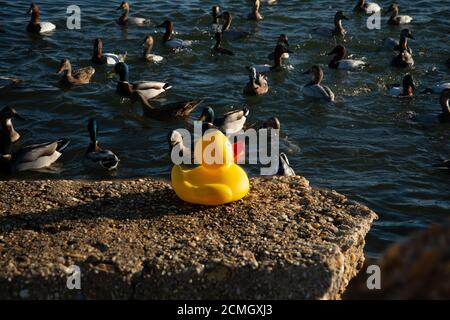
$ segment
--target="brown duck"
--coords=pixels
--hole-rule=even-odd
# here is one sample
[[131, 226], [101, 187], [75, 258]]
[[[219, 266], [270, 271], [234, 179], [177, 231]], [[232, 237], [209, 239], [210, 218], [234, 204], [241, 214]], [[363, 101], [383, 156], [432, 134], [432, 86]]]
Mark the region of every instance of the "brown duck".
[[58, 70], [58, 74], [63, 74], [62, 80], [61, 80], [63, 84], [68, 85], [81, 85], [90, 83], [91, 78], [95, 74], [95, 70], [92, 66], [73, 71], [70, 61], [67, 59], [61, 60], [60, 66]]

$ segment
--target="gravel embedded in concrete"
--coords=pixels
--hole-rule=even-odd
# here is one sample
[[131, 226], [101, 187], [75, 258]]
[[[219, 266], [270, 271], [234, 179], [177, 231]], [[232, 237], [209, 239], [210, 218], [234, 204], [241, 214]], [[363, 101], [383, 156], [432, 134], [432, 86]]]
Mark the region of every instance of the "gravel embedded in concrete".
[[[69, 298], [92, 299], [100, 298], [175, 299], [338, 299], [364, 262], [364, 239], [376, 215], [373, 211], [333, 191], [310, 188], [308, 180], [300, 177], [252, 178], [250, 194], [242, 200], [232, 204], [216, 207], [197, 206], [186, 204], [177, 198], [168, 182], [151, 179], [94, 182], [90, 181], [9, 181], [0, 183], [0, 298], [36, 298], [41, 299]], [[65, 269], [71, 265], [78, 265], [81, 269], [82, 290], [67, 290]]]

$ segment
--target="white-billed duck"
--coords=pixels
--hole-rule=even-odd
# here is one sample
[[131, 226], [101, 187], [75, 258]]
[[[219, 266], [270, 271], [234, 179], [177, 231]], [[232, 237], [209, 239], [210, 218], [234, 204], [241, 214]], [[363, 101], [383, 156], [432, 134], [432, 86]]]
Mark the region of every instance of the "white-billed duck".
[[334, 102], [335, 96], [329, 87], [320, 85], [322, 80], [323, 80], [324, 74], [323, 70], [320, 66], [314, 65], [307, 71], [302, 74], [311, 74], [311, 81], [303, 87], [303, 95], [307, 97], [314, 98], [323, 99], [329, 101]]

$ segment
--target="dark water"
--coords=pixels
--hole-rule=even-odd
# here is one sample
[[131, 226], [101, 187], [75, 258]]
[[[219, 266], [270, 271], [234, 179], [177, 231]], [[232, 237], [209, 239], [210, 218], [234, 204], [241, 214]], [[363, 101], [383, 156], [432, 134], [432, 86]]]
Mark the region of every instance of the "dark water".
[[[101, 36], [105, 43], [105, 52], [128, 52], [131, 80], [167, 80], [173, 85], [173, 89], [156, 100], [170, 102], [187, 98], [204, 99], [204, 105], [213, 106], [218, 114], [247, 104], [251, 111], [249, 122], [263, 121], [274, 114], [280, 118], [285, 141], [283, 147], [298, 174], [304, 175], [316, 186], [332, 188], [366, 204], [381, 216], [368, 237], [367, 252], [376, 256], [390, 243], [434, 222], [441, 222], [450, 215], [449, 175], [437, 171], [430, 166], [439, 155], [450, 157], [450, 126], [437, 124], [436, 117], [440, 110], [438, 96], [419, 96], [412, 100], [397, 100], [387, 96], [386, 84], [400, 82], [403, 72], [389, 68], [391, 53], [380, 48], [380, 40], [388, 36], [397, 37], [401, 29], [387, 26], [384, 16], [381, 30], [368, 31], [365, 27], [365, 19], [352, 15], [353, 1], [315, 1], [279, 0], [275, 6], [262, 5], [263, 21], [257, 24], [245, 20], [250, 8], [250, 1], [131, 1], [132, 15], [152, 18], [152, 26], [121, 29], [113, 21], [120, 15], [115, 9], [121, 1], [55, 1], [43, 0], [38, 2], [42, 10], [41, 21], [50, 21], [58, 25], [55, 32], [43, 37], [30, 36], [26, 32], [28, 1], [0, 1], [0, 24], [7, 33], [0, 33], [0, 75], [19, 78], [24, 81], [15, 87], [0, 89], [1, 104], [15, 107], [29, 121], [15, 124], [27, 143], [43, 141], [60, 137], [68, 137], [73, 141], [62, 159], [48, 172], [19, 174], [18, 178], [98, 178], [109, 177], [85, 170], [80, 162], [88, 143], [86, 122], [89, 117], [96, 116], [101, 126], [100, 140], [104, 146], [114, 150], [122, 160], [120, 168], [114, 176], [120, 178], [157, 175], [167, 178], [171, 167], [167, 151], [166, 138], [168, 130], [184, 126], [181, 121], [161, 122], [143, 118], [138, 107], [133, 107], [115, 94], [116, 78], [109, 67], [96, 67], [97, 72], [91, 85], [64, 90], [59, 87], [56, 69], [60, 60], [67, 57], [75, 67], [89, 66], [93, 39]], [[415, 53], [416, 66], [412, 72], [419, 86], [423, 87], [450, 78], [443, 62], [450, 57], [449, 38], [450, 1], [399, 1], [403, 12], [416, 18], [410, 27], [417, 40], [410, 43]], [[241, 93], [248, 76], [243, 67], [251, 63], [267, 63], [267, 58], [279, 33], [286, 33], [295, 52], [291, 57], [288, 69], [270, 76], [270, 93], [262, 98], [245, 99]], [[326, 67], [329, 57], [325, 54], [335, 46], [335, 40], [309, 36], [313, 27], [330, 25], [336, 10], [344, 10], [351, 20], [344, 23], [350, 35], [344, 43], [353, 56], [367, 60], [371, 65], [362, 72], [331, 71]], [[231, 58], [211, 56], [210, 11], [214, 3], [234, 13], [234, 27], [255, 33], [249, 40], [223, 43], [237, 55]], [[331, 105], [303, 100], [301, 88], [309, 79], [300, 73], [313, 64], [325, 64], [325, 81], [337, 95], [337, 104]], [[162, 32], [152, 27], [166, 18], [173, 20], [179, 37], [196, 41], [191, 50], [173, 53], [162, 47], [159, 42]], [[140, 61], [141, 42], [148, 33], [154, 34], [158, 42], [153, 51], [166, 57], [164, 62], [157, 65]], [[82, 12], [82, 29], [77, 31], [66, 30], [66, 7], [72, 4], [80, 5]], [[389, 1], [378, 1], [384, 8]], [[417, 115], [413, 120], [409, 116], [413, 111]], [[258, 171], [249, 168], [254, 176]]]

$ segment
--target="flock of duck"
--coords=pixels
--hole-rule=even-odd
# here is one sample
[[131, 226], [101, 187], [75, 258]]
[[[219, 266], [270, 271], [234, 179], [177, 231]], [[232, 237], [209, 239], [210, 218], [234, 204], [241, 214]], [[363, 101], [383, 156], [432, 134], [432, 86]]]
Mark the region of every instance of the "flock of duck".
[[[128, 54], [104, 53], [104, 42], [99, 38], [93, 42], [92, 64], [111, 66], [119, 78], [116, 89], [117, 94], [130, 99], [131, 103], [140, 102], [145, 115], [160, 120], [176, 117], [187, 119], [190, 114], [201, 102], [195, 100], [177, 102], [156, 107], [151, 104], [152, 99], [171, 89], [170, 83], [155, 81], [130, 81], [129, 67], [125, 62]], [[49, 166], [57, 161], [70, 142], [67, 138], [41, 144], [20, 146], [20, 135], [13, 126], [13, 120], [24, 120], [12, 107], [4, 107], [0, 113], [0, 172], [12, 173], [20, 171], [41, 169]], [[247, 96], [261, 96], [269, 91], [268, 77], [271, 73], [283, 68], [283, 64], [293, 52], [290, 48], [287, 35], [281, 34], [277, 40], [275, 49], [267, 56], [274, 64], [256, 65], [248, 65], [249, 80], [243, 87], [243, 94]], [[221, 12], [220, 6], [212, 6], [212, 27], [215, 43], [211, 50], [214, 54], [234, 56], [234, 52], [222, 47], [222, 39], [230, 41], [252, 37], [251, 33], [232, 29], [232, 15], [229, 11]], [[248, 109], [230, 111], [221, 118], [216, 118], [213, 108], [207, 107], [203, 111], [199, 120], [203, 122], [203, 129], [214, 128], [230, 134], [246, 129], [246, 120], [249, 113]], [[87, 127], [90, 140], [84, 159], [87, 163], [108, 170], [117, 169], [120, 160], [112, 151], [101, 148], [98, 142], [98, 122], [94, 119], [90, 119]], [[398, 39], [384, 39], [383, 45], [396, 53], [391, 62], [392, 67], [408, 70], [414, 65], [413, 52], [407, 39], [415, 39], [409, 29], [403, 28]], [[329, 87], [322, 85], [324, 70], [320, 65], [313, 65], [304, 74], [309, 74], [312, 80], [303, 87], [303, 95], [308, 98], [334, 102], [335, 94]], [[62, 74], [61, 83], [66, 86], [88, 85], [96, 71], [93, 66], [74, 70], [69, 59], [65, 59], [59, 64], [58, 73]], [[331, 69], [360, 70], [367, 66], [366, 61], [346, 58], [348, 50], [340, 43], [329, 54], [332, 58], [327, 66]], [[425, 94], [440, 94], [440, 101], [442, 112], [439, 116], [439, 122], [450, 122], [450, 82], [437, 84], [421, 92]], [[52, 22], [40, 22], [40, 8], [33, 2], [28, 10], [32, 17], [26, 29], [29, 33], [44, 34], [55, 31], [56, 27]], [[192, 41], [184, 40], [174, 37], [174, 25], [172, 21], [167, 20], [156, 26], [165, 30], [162, 40], [164, 45], [175, 50], [180, 50], [192, 46]], [[344, 38], [347, 33], [342, 22], [348, 19], [341, 10], [334, 15], [334, 24], [328, 28], [317, 28], [310, 31], [316, 34], [337, 39]], [[123, 11], [116, 23], [123, 27], [144, 26], [151, 24], [148, 19], [130, 16], [130, 4], [124, 0], [117, 9]], [[406, 72], [402, 85], [393, 85], [390, 89], [389, 94], [396, 97], [412, 97], [416, 89], [412, 75]], [[152, 53], [155, 39], [149, 34], [142, 42], [143, 49], [142, 60], [157, 63], [163, 61], [165, 57]], [[387, 24], [404, 26], [412, 22], [412, 17], [399, 14], [401, 8], [395, 3], [390, 5], [387, 11], [390, 16]], [[355, 14], [370, 14], [381, 12], [381, 7], [376, 3], [359, 0], [353, 10]], [[171, 149], [178, 145], [183, 150], [187, 150], [191, 147], [183, 144], [182, 135], [174, 129], [169, 135], [169, 145]], [[280, 175], [295, 175], [285, 154], [280, 154]], [[260, 12], [261, 0], [254, 0], [253, 9], [248, 16], [249, 20], [260, 21], [264, 19]], [[280, 120], [272, 116], [261, 128], [280, 129]], [[450, 161], [444, 161], [438, 166], [450, 170]], [[265, 2], [274, 3], [274, 0], [266, 0]], [[450, 65], [450, 59], [446, 63]]]

